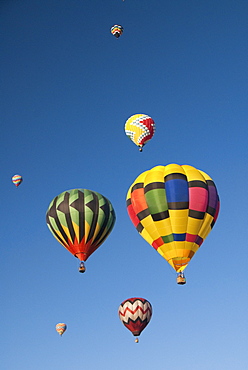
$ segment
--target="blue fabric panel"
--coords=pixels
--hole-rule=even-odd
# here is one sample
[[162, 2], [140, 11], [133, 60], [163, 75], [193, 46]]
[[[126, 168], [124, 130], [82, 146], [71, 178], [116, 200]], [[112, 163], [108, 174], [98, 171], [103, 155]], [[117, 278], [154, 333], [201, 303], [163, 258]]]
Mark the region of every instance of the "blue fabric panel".
[[174, 241], [185, 241], [186, 237], [186, 233], [178, 234], [173, 233]]
[[187, 202], [189, 201], [189, 197], [188, 184], [186, 180], [180, 179], [174, 179], [166, 182], [165, 185], [167, 201], [168, 203], [173, 202]]

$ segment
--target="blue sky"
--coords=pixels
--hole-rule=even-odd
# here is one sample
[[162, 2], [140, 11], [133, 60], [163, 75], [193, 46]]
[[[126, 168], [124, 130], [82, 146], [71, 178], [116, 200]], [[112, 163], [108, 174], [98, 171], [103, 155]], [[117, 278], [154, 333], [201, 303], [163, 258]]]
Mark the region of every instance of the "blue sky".
[[[1, 365], [4, 370], [68, 370], [82, 368], [93, 370], [156, 369], [191, 370], [248, 369], [246, 350], [248, 297], [245, 272], [247, 260], [247, 173], [248, 61], [247, 32], [248, 4], [246, 0], [177, 0], [173, 1], [149, 0], [0, 0], [0, 52], [1, 194], [1, 306]], [[127, 215], [125, 201], [128, 188], [140, 173], [159, 164], [165, 165], [170, 163], [190, 164], [208, 173], [216, 183], [221, 201], [220, 215], [214, 228], [186, 269], [187, 285], [177, 286], [175, 273], [164, 259], [138, 235]], [[110, 199], [116, 211], [117, 221], [109, 239], [86, 261], [87, 271], [84, 275], [78, 274], [78, 261], [53, 238], [45, 224], [45, 214], [51, 200], [60, 193], [71, 188], [85, 188], [99, 192]], [[153, 317], [136, 345], [131, 334], [121, 323], [116, 312], [119, 305], [125, 298], [140, 296], [149, 300], [153, 307]], [[126, 118], [137, 113], [149, 114], [156, 121], [156, 133], [141, 154], [123, 132]], [[118, 41], [110, 34], [110, 27], [121, 23], [125, 32]], [[55, 331], [57, 322], [66, 322], [69, 328], [61, 339]], [[11, 182], [11, 177], [19, 172], [25, 180], [18, 189]]]

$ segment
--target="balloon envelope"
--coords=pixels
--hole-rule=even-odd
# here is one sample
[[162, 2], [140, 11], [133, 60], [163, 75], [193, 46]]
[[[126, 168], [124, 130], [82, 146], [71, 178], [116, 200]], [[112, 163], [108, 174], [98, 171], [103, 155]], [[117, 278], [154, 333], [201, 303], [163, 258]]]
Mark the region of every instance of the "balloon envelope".
[[65, 331], [66, 331], [67, 327], [67, 325], [63, 323], [58, 323], [56, 326], [56, 331], [62, 336]]
[[83, 189], [73, 189], [62, 193], [53, 199], [48, 208], [46, 215], [46, 221], [49, 228], [54, 237], [71, 253], [82, 261], [86, 261], [91, 254], [102, 244], [110, 233], [115, 223], [115, 213], [110, 201], [102, 195], [94, 191]]
[[23, 179], [21, 175], [16, 174], [16, 176], [15, 174], [12, 178], [12, 181], [17, 188], [21, 183], [22, 183]]
[[124, 29], [123, 28], [121, 25], [116, 25], [112, 26], [110, 30], [113, 35], [117, 38], [119, 38], [122, 34]]
[[155, 249], [159, 252], [176, 271], [180, 272], [184, 270], [213, 227], [218, 216], [219, 208], [219, 198], [216, 187], [213, 181], [206, 173], [188, 165], [170, 164], [166, 166], [157, 166], [139, 175], [130, 188], [127, 195], [127, 207], [129, 216], [140, 235]]
[[135, 114], [128, 119], [125, 124], [125, 132], [128, 137], [139, 147], [142, 148], [153, 136], [155, 132], [155, 123], [153, 119], [149, 116], [145, 114]]
[[149, 322], [151, 318], [152, 314], [152, 307], [149, 301], [143, 298], [129, 298], [122, 302], [119, 307], [118, 311], [119, 317], [122, 322], [126, 327], [127, 329], [131, 331], [134, 336], [139, 336], [145, 328]]

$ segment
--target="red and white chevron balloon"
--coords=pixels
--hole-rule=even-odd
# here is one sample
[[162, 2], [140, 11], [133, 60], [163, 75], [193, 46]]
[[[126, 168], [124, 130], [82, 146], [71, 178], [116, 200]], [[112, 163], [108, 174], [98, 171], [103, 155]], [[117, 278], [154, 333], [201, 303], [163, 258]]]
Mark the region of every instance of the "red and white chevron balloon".
[[145, 328], [149, 322], [151, 318], [152, 314], [152, 307], [149, 301], [143, 298], [139, 298], [131, 298], [127, 299], [120, 304], [118, 312], [120, 319], [126, 327], [126, 328], [130, 330], [134, 336], [139, 336]]

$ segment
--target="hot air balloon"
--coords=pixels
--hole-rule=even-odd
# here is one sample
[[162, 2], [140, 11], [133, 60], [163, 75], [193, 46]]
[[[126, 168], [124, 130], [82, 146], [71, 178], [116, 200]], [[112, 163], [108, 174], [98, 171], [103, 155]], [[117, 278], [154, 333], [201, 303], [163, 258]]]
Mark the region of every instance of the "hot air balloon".
[[[145, 328], [149, 322], [151, 318], [152, 314], [152, 307], [149, 301], [143, 298], [129, 298], [122, 302], [119, 307], [118, 311], [119, 317], [122, 322], [127, 329], [131, 331], [134, 336], [138, 337]], [[138, 338], [136, 338], [135, 342], [138, 343]]]
[[102, 195], [94, 191], [83, 189], [73, 189], [62, 193], [53, 199], [48, 208], [46, 215], [46, 221], [49, 228], [54, 237], [71, 253], [81, 261], [79, 269], [80, 272], [85, 272], [85, 268], [84, 263], [89, 257], [105, 240], [110, 233], [114, 225], [116, 219], [114, 210], [110, 201]]
[[21, 175], [16, 174], [16, 176], [15, 174], [12, 178], [12, 181], [17, 188], [21, 183], [22, 183], [23, 179]]
[[127, 195], [127, 207], [129, 216], [140, 235], [155, 249], [162, 255], [178, 274], [177, 281], [180, 285], [186, 282], [183, 271], [186, 267], [213, 227], [218, 216], [219, 208], [219, 198], [216, 187], [210, 176], [200, 170], [188, 165], [170, 164], [166, 166], [157, 166], [140, 174], [131, 186]]
[[61, 337], [66, 330], [67, 328], [67, 325], [63, 323], [58, 323], [56, 326], [56, 330], [60, 335]]
[[119, 38], [122, 34], [124, 30], [122, 26], [120, 25], [113, 25], [115, 26], [111, 27], [111, 33], [117, 38]]
[[145, 114], [135, 114], [128, 119], [125, 124], [125, 132], [128, 137], [138, 146], [140, 151], [142, 152], [143, 146], [153, 137], [155, 130], [155, 123], [153, 119], [147, 115]]

